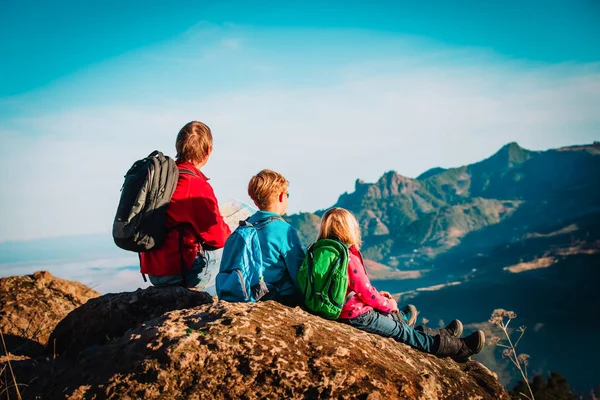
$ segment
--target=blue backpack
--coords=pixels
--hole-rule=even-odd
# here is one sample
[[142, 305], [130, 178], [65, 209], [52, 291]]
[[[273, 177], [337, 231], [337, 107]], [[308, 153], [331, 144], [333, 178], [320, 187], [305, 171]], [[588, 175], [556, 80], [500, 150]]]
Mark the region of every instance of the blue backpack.
[[252, 224], [248, 220], [240, 221], [240, 226], [230, 235], [225, 244], [219, 272], [216, 277], [216, 288], [218, 299], [233, 302], [256, 302], [269, 292], [264, 280], [263, 271], [262, 253], [257, 231], [261, 229], [271, 222], [283, 219], [278, 216], [272, 216]]

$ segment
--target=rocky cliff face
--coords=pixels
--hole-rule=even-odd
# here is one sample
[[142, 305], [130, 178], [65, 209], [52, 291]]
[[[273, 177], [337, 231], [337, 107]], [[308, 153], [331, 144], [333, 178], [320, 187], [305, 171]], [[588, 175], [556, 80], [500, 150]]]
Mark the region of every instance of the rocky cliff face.
[[[80, 283], [57, 278], [46, 271], [38, 271], [32, 275], [9, 277], [0, 279], [0, 330], [4, 336], [9, 351], [15, 356], [34, 356], [39, 355], [56, 325], [70, 312], [100, 294]], [[0, 357], [5, 356], [3, 351]]]
[[[59, 326], [52, 336], [61, 350], [56, 357], [50, 356], [32, 360], [12, 361], [11, 366], [17, 381], [28, 385], [20, 387], [22, 398], [119, 399], [194, 399], [215, 398], [274, 399], [350, 398], [377, 399], [502, 399], [508, 397], [494, 375], [481, 364], [474, 361], [463, 364], [418, 352], [405, 345], [309, 314], [300, 308], [289, 308], [273, 302], [242, 304], [219, 302], [204, 293], [180, 288], [150, 289], [107, 295], [88, 302], [71, 313]], [[4, 393], [15, 395], [13, 387]]]
[[[486, 253], [496, 246], [517, 240], [519, 232], [531, 233], [553, 221], [559, 222], [598, 212], [600, 201], [600, 149], [600, 144], [562, 148], [540, 152], [524, 149], [515, 143], [509, 143], [493, 155], [477, 163], [449, 169], [435, 168], [414, 179], [407, 178], [393, 171], [385, 172], [374, 184], [356, 180], [354, 192], [342, 194], [333, 206], [346, 208], [353, 212], [359, 221], [363, 238], [363, 255], [367, 258], [401, 269], [429, 268], [434, 259], [459, 247], [474, 251], [469, 242], [464, 242], [464, 237], [475, 238], [483, 245], [475, 251]], [[291, 215], [286, 218], [298, 230], [305, 246], [315, 240], [319, 217], [324, 213], [323, 209], [312, 214]], [[489, 227], [497, 227], [502, 233], [490, 235]], [[413, 257], [416, 249], [419, 256]]]

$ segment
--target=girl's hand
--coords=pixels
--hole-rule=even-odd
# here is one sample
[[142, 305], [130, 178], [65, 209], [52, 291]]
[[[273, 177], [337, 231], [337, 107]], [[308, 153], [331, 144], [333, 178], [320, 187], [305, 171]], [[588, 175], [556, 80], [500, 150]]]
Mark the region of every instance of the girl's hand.
[[390, 293], [385, 291], [380, 291], [379, 294], [389, 299], [392, 299], [392, 297]]
[[397, 312], [399, 312], [399, 309], [397, 303], [394, 299], [390, 297], [389, 302], [391, 302], [392, 313]]

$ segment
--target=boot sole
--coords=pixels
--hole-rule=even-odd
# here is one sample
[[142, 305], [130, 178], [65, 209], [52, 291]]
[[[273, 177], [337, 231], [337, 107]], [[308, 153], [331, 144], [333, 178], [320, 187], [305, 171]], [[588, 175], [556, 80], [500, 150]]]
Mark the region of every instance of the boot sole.
[[461, 321], [459, 320], [455, 320], [457, 323], [457, 329], [453, 331], [449, 330], [448, 327], [447, 327], [440, 329], [440, 332], [449, 336], [457, 338], [460, 338], [463, 332], [463, 325]]
[[417, 310], [415, 306], [411, 304], [406, 307], [409, 309], [410, 314], [410, 318], [407, 322], [407, 325], [413, 327], [415, 326], [417, 319], [417, 314], [418, 314]]
[[475, 331], [478, 333], [479, 339], [479, 346], [474, 350], [473, 355], [477, 354], [482, 351], [485, 343], [485, 335], [483, 331], [479, 330]]
[[463, 359], [459, 359], [453, 358], [456, 362], [463, 363], [469, 361], [473, 355], [480, 353], [483, 349], [485, 342], [485, 335], [483, 331], [479, 330], [476, 331], [479, 339], [479, 343], [477, 348], [472, 350], [472, 353], [467, 357]]
[[458, 323], [458, 327], [456, 331], [455, 331], [453, 336], [459, 339], [463, 332], [463, 325], [461, 321], [460, 320], [456, 320]]

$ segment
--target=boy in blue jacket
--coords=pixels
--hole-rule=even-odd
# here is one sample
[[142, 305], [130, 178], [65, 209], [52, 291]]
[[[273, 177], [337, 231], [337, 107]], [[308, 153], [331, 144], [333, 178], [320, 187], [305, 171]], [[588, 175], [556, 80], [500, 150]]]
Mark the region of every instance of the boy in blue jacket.
[[248, 187], [248, 194], [259, 210], [247, 220], [252, 224], [274, 217], [272, 221], [257, 231], [258, 238], [261, 247], [264, 270], [264, 280], [269, 291], [261, 300], [274, 300], [290, 306], [300, 305], [302, 300], [297, 279], [297, 273], [305, 257], [305, 253], [296, 230], [280, 217], [287, 211], [289, 194], [288, 187], [289, 182], [280, 174], [266, 168], [251, 178]]

